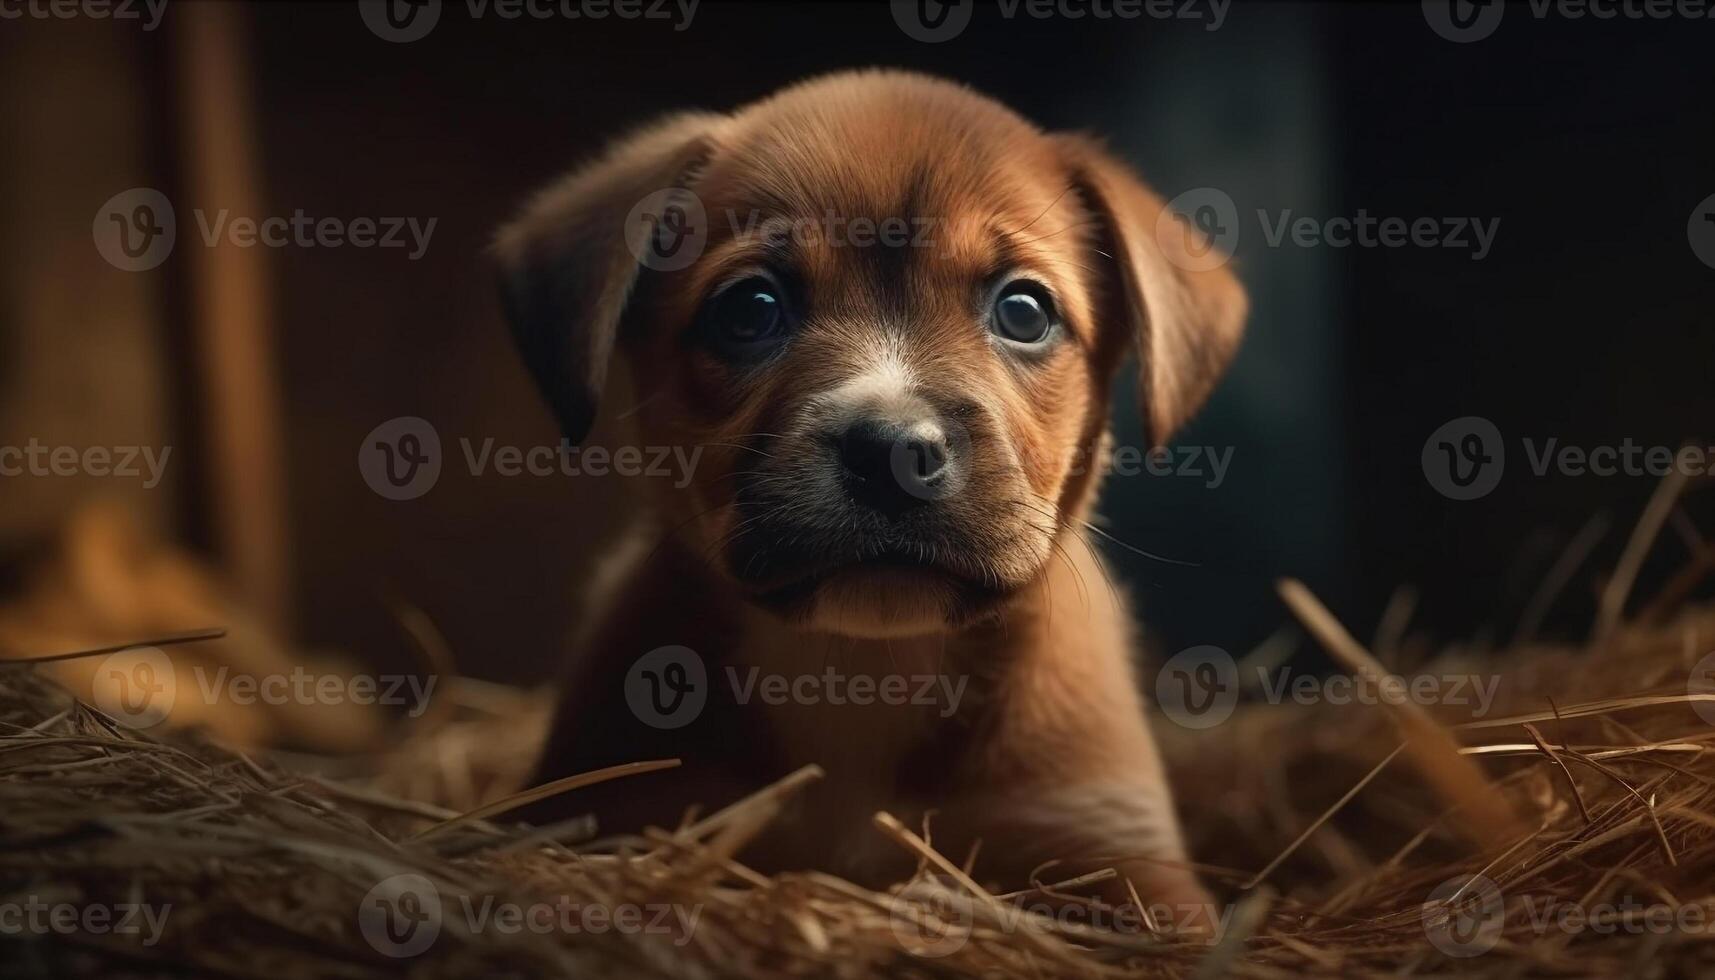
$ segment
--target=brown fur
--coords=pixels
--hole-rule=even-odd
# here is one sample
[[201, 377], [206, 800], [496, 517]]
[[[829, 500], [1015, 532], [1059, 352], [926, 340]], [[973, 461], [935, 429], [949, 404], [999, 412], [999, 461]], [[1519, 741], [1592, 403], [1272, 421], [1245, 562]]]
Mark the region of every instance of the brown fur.
[[[591, 629], [540, 766], [543, 779], [644, 757], [683, 756], [685, 770], [613, 785], [572, 802], [595, 809], [610, 829], [676, 823], [691, 804], [718, 805], [810, 761], [830, 774], [803, 802], [806, 813], [749, 859], [768, 867], [820, 867], [878, 879], [907, 870], [867, 826], [876, 809], [913, 823], [933, 809], [935, 844], [956, 857], [980, 838], [979, 877], [1013, 886], [1042, 860], [1117, 861], [1148, 900], [1198, 900], [1131, 668], [1131, 620], [1082, 531], [1096, 492], [1111, 380], [1127, 349], [1139, 351], [1143, 408], [1151, 438], [1160, 443], [1207, 397], [1238, 343], [1245, 310], [1243, 291], [1225, 268], [1192, 273], [1173, 253], [1184, 241], [1160, 200], [1089, 139], [1045, 134], [994, 102], [947, 82], [896, 72], [856, 72], [811, 80], [730, 115], [681, 115], [631, 137], [535, 200], [498, 240], [512, 319], [526, 358], [572, 439], [587, 433], [613, 352], [631, 369], [640, 402], [633, 419], [641, 443], [708, 448], [690, 486], [654, 495], [654, 521], [592, 607]], [[852, 413], [877, 410], [930, 414], [956, 429], [964, 482], [910, 533], [917, 563], [869, 562], [869, 545], [895, 530], [855, 519], [827, 482], [826, 432]], [[757, 266], [789, 266], [803, 316], [783, 354], [759, 368], [739, 370], [686, 338], [700, 305], [721, 286]], [[733, 703], [725, 671], [771, 674], [950, 675], [970, 683], [951, 718], [934, 706]], [[622, 693], [626, 670], [644, 652], [670, 643], [694, 647], [709, 666], [710, 705], [688, 729], [659, 731], [633, 718]], [[706, 207], [708, 239], [700, 259], [678, 272], [643, 270], [620, 240], [627, 213], [642, 196], [669, 186], [691, 189]], [[1019, 273], [1046, 284], [1063, 313], [1067, 337], [1037, 358], [999, 350], [982, 323], [989, 284]], [[933, 218], [927, 248], [790, 239], [785, 249], [744, 232], [833, 214], [846, 219]]]

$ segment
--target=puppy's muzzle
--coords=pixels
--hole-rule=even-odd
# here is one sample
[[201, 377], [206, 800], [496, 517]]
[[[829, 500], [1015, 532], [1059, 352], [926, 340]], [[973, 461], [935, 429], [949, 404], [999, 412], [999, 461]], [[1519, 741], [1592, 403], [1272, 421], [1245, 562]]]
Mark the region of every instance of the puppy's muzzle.
[[831, 464], [840, 468], [841, 481], [854, 504], [893, 517], [947, 497], [959, 483], [960, 469], [966, 462], [957, 454], [944, 424], [932, 419], [904, 419], [866, 414], [830, 435], [835, 457]]

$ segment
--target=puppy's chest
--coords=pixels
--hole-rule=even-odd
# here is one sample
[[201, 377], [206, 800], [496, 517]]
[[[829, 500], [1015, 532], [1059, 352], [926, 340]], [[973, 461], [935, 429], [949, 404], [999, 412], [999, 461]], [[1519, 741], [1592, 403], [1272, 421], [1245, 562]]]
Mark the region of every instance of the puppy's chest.
[[723, 667], [736, 702], [765, 716], [776, 754], [789, 766], [821, 765], [840, 792], [868, 798], [893, 795], [903, 778], [922, 768], [937, 747], [946, 744], [950, 733], [967, 723], [962, 716], [975, 694], [940, 637], [915, 641], [861, 642], [839, 637], [777, 636], [760, 629], [744, 637]]

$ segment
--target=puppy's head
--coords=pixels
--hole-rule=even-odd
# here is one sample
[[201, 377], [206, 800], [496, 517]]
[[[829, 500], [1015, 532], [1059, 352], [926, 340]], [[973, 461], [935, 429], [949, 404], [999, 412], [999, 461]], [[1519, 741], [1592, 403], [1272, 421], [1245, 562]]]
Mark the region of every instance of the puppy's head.
[[950, 83], [888, 71], [826, 76], [731, 114], [677, 116], [620, 142], [600, 159], [543, 192], [498, 239], [508, 314], [527, 363], [571, 440], [587, 435], [615, 352], [631, 366], [640, 404], [631, 407], [642, 443], [705, 448], [691, 484], [666, 505], [693, 547], [755, 604], [815, 628], [869, 637], [942, 631], [988, 613], [1037, 579], [1063, 530], [1076, 522], [1091, 500], [1111, 378], [1128, 348], [1139, 353], [1143, 413], [1158, 444], [1204, 400], [1239, 342], [1246, 301], [1231, 274], [1189, 253], [1186, 231], [1128, 171], [1084, 138], [1043, 133], [998, 104]]

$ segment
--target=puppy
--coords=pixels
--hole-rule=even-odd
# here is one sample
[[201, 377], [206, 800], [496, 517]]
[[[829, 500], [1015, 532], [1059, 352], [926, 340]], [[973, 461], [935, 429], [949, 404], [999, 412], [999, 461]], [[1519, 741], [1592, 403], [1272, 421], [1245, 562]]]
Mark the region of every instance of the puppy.
[[[693, 805], [723, 805], [811, 762], [827, 772], [745, 858], [764, 869], [818, 868], [877, 883], [909, 873], [914, 861], [871, 826], [877, 810], [931, 830], [935, 847], [997, 887], [1020, 887], [1043, 862], [1058, 861], [1054, 877], [1114, 866], [1147, 902], [1202, 903], [1207, 898], [1189, 867], [1132, 666], [1133, 626], [1085, 534], [1107, 432], [1110, 385], [1127, 351], [1137, 351], [1146, 431], [1160, 445], [1204, 401], [1239, 344], [1247, 303], [1237, 281], [1128, 169], [1087, 138], [1043, 132], [1000, 105], [953, 83], [895, 71], [862, 71], [812, 79], [731, 114], [677, 115], [634, 134], [536, 197], [496, 240], [508, 316], [525, 360], [570, 441], [588, 435], [611, 366], [628, 367], [637, 403], [620, 405], [641, 444], [703, 447], [692, 481], [653, 480], [652, 520], [605, 576], [538, 770], [541, 781], [633, 760], [682, 757], [684, 768], [580, 790], [558, 806], [597, 813], [608, 832], [678, 824]], [[635, 706], [639, 680], [702, 701], [694, 719], [667, 722]], [[695, 664], [643, 669], [638, 659], [663, 647], [690, 647]]]

